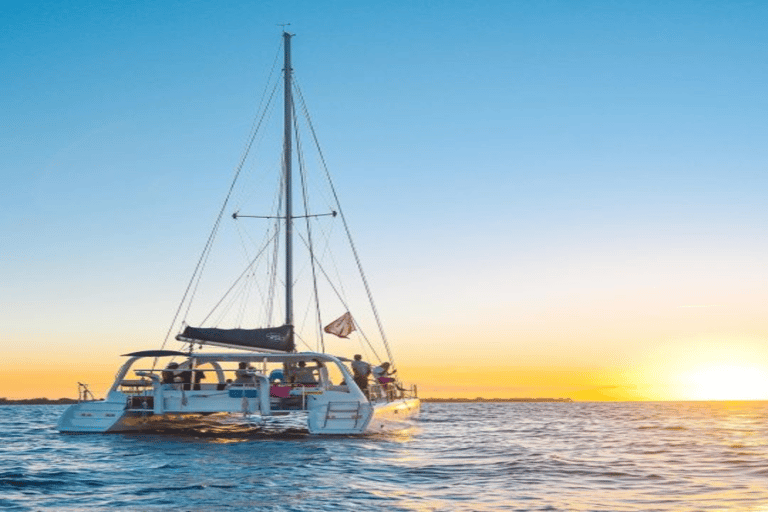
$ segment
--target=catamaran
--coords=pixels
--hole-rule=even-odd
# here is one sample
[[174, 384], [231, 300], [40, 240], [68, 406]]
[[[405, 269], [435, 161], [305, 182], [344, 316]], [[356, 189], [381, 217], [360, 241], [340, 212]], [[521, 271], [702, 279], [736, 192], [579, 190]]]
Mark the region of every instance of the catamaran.
[[[262, 424], [266, 421], [305, 421], [309, 434], [360, 434], [415, 415], [421, 406], [415, 386], [406, 387], [396, 374], [396, 366], [354, 244], [310, 120], [291, 63], [291, 34], [283, 32], [282, 42], [283, 66], [282, 79], [266, 90], [262, 108], [223, 205], [167, 335], [160, 348], [128, 353], [104, 399], [97, 400], [86, 384], [79, 384], [79, 401], [64, 412], [56, 428], [67, 433], [107, 433], [203, 425]], [[246, 258], [245, 268], [198, 324], [191, 323], [192, 301], [201, 285], [202, 270], [210, 263], [212, 250], [249, 152], [259, 137], [260, 126], [273, 109], [275, 93], [283, 85], [282, 145], [277, 187], [271, 215], [231, 214], [234, 223], [246, 218], [271, 224], [257, 250]], [[317, 243], [320, 222], [339, 222], [360, 278], [367, 315], [372, 319], [380, 349], [360, 323], [357, 309], [354, 314], [345, 288], [335, 282], [343, 273], [334, 267], [337, 260], [325, 258], [331, 249], [330, 237], [324, 237], [325, 245]], [[318, 162], [328, 186], [329, 211], [317, 211], [308, 197], [309, 172], [301, 148], [298, 113], [302, 113], [319, 153]], [[305, 277], [308, 302], [302, 321], [296, 322], [294, 294], [300, 280], [294, 273], [294, 239], [302, 240], [307, 262], [300, 272]], [[302, 211], [294, 212], [294, 149], [298, 157]], [[338, 311], [331, 316], [321, 304], [320, 295], [332, 297]], [[257, 296], [258, 309], [234, 305], [240, 298]], [[331, 337], [344, 350], [347, 356], [334, 356], [327, 350]], [[280, 288], [284, 293], [284, 307], [281, 311], [275, 293]], [[266, 277], [268, 287], [250, 283], [257, 277]], [[171, 338], [180, 343], [178, 350], [165, 347]], [[348, 357], [351, 352], [365, 352], [366, 358], [357, 355], [355, 363]], [[236, 326], [222, 327], [223, 322], [235, 316]], [[310, 350], [297, 350], [300, 343]], [[387, 358], [379, 356], [382, 346]], [[253, 320], [257, 326], [243, 326]], [[306, 231], [297, 232], [302, 223]], [[359, 346], [351, 345], [354, 336]], [[274, 321], [284, 314], [284, 321]]]

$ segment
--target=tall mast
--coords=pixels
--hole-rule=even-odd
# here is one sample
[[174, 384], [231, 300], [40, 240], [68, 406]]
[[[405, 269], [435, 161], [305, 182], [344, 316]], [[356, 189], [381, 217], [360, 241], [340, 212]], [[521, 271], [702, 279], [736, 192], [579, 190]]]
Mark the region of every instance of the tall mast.
[[292, 110], [292, 82], [291, 49], [290, 44], [292, 35], [283, 31], [284, 47], [284, 153], [283, 158], [285, 190], [286, 255], [286, 317], [285, 324], [293, 326], [293, 298], [292, 289], [293, 285], [292, 268], [293, 264], [292, 243], [293, 226], [292, 221]]

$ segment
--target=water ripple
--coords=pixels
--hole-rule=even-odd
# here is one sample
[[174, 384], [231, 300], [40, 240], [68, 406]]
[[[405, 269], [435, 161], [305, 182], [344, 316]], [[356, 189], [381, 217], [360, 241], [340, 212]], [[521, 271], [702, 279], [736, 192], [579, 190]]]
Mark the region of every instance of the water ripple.
[[729, 403], [502, 403], [424, 404], [421, 416], [406, 430], [355, 437], [313, 437], [301, 428], [280, 429], [272, 425], [248, 425], [236, 430], [194, 430], [112, 435], [60, 435], [52, 429], [63, 408], [59, 406], [0, 406], [0, 509], [10, 511], [159, 510], [197, 510], [334, 511], [340, 510], [441, 511], [573, 510], [577, 511], [714, 510], [754, 511], [768, 509], [768, 404], [761, 402]]

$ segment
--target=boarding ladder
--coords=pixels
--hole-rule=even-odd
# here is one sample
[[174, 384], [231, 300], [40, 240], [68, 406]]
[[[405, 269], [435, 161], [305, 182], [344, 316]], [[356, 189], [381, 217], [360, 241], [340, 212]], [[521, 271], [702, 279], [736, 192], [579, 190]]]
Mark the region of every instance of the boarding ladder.
[[327, 428], [329, 420], [334, 421], [350, 421], [354, 420], [354, 426], [350, 428], [357, 428], [359, 422], [363, 417], [360, 410], [362, 404], [358, 402], [328, 402], [326, 412], [323, 428]]

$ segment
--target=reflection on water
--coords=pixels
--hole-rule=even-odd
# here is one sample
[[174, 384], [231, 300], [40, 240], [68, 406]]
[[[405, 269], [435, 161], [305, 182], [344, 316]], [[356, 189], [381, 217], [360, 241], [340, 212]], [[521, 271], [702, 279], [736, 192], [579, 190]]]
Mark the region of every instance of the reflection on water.
[[63, 408], [51, 406], [0, 406], [0, 509], [7, 510], [265, 510], [279, 511], [340, 510], [434, 511], [569, 510], [641, 511], [718, 510], [753, 511], [768, 509], [768, 402], [688, 402], [684, 403], [504, 403], [424, 404], [420, 417], [400, 430], [360, 436], [310, 436], [303, 427], [280, 424], [235, 421], [226, 428], [199, 425], [194, 429], [107, 435], [60, 435], [52, 429]]

